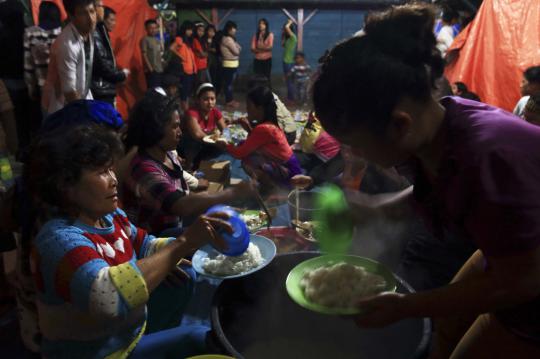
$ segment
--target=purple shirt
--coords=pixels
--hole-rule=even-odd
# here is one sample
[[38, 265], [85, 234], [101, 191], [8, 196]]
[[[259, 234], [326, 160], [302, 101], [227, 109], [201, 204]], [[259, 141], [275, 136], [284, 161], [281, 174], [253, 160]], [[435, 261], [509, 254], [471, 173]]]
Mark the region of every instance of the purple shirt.
[[502, 256], [515, 254], [535, 248], [540, 244], [540, 127], [532, 125], [505, 111], [488, 105], [456, 97], [448, 97], [441, 100], [441, 104], [447, 109], [443, 126], [446, 149], [442, 159], [437, 178], [430, 182], [420, 167], [415, 170], [414, 204], [426, 218], [435, 232], [446, 228], [474, 242], [479, 249], [487, 256]]

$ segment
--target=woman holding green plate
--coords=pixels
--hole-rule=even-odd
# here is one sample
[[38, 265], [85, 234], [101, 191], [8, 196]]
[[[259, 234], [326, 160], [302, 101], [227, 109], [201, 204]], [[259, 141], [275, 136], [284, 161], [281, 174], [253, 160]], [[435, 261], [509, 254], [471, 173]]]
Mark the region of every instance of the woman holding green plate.
[[358, 305], [362, 313], [355, 318], [360, 326], [379, 327], [410, 317], [433, 317], [435, 324], [434, 346], [430, 358], [540, 358], [540, 219], [540, 129], [494, 107], [455, 97], [447, 97], [438, 101], [431, 96], [434, 83], [443, 73], [444, 65], [433, 34], [434, 15], [427, 5], [410, 4], [395, 7], [373, 16], [365, 25], [365, 35], [349, 39], [337, 45], [324, 60], [313, 90], [315, 110], [325, 129], [340, 142], [351, 146], [370, 162], [386, 167], [407, 164], [414, 176], [414, 186], [392, 196], [378, 197], [376, 202], [359, 196], [354, 212], [363, 215], [376, 212], [394, 211], [412, 204], [436, 235], [452, 232], [474, 244], [478, 249], [463, 266], [450, 284], [436, 289], [411, 294], [385, 293], [360, 300]]

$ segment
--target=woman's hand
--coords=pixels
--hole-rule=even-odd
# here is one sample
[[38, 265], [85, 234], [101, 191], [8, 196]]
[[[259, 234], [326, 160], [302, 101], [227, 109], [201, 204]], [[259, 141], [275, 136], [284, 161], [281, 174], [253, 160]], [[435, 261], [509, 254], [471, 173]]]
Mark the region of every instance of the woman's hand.
[[303, 175], [296, 175], [291, 178], [290, 183], [292, 186], [297, 188], [304, 189], [311, 186], [313, 183], [313, 178], [309, 176]]
[[405, 295], [391, 292], [386, 292], [375, 296], [360, 300], [357, 304], [361, 311], [361, 313], [354, 319], [357, 325], [363, 327], [373, 327], [371, 328], [383, 327], [408, 317], [406, 308]]
[[238, 118], [236, 121], [244, 130], [248, 132], [248, 133], [252, 131], [252, 127], [247, 117], [240, 117], [242, 118]]
[[226, 243], [218, 232], [219, 228], [231, 233], [234, 231], [226, 220], [230, 217], [226, 214], [221, 212], [217, 212], [209, 215], [202, 215], [197, 218], [193, 224], [191, 224], [181, 237], [184, 237], [187, 243], [195, 249], [196, 249], [208, 243], [210, 243], [219, 249], [225, 250], [227, 247]]

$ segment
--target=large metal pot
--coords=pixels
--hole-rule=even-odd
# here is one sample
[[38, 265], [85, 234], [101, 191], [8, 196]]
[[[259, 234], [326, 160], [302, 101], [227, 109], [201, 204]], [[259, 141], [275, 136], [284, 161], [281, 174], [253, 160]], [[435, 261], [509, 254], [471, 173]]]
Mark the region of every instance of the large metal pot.
[[[319, 358], [330, 359], [364, 358], [375, 359], [397, 359], [420, 358], [427, 350], [431, 329], [430, 321], [426, 319], [409, 319], [381, 329], [360, 329], [349, 319], [315, 313], [302, 308], [296, 304], [289, 298], [285, 288], [285, 280], [290, 270], [300, 262], [319, 255], [315, 252], [297, 252], [277, 256], [271, 264], [253, 275], [221, 283], [214, 296], [211, 313], [212, 326], [217, 337], [224, 350], [236, 358], [257, 359]], [[409, 292], [413, 290], [398, 277], [398, 292]]]

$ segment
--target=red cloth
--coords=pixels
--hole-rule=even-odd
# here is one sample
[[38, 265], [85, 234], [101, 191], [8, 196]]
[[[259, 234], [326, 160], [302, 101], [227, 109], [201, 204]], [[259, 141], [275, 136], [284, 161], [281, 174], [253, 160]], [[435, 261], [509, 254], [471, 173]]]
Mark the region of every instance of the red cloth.
[[[158, 15], [157, 11], [150, 7], [146, 0], [104, 0], [104, 5], [110, 7], [116, 11], [117, 15], [117, 22], [115, 30], [111, 34], [111, 40], [118, 67], [130, 69], [130, 74], [125, 83], [118, 86], [117, 107], [124, 119], [126, 119], [130, 109], [137, 100], [141, 98], [146, 90], [146, 82], [144, 74], [142, 57], [139, 44], [140, 41], [146, 34], [144, 22], [149, 19], [156, 18]], [[32, 9], [35, 21], [38, 15], [40, 0], [32, 0]], [[52, 0], [60, 6], [62, 14], [66, 14], [65, 13], [61, 0]]]
[[293, 152], [287, 141], [287, 139], [284, 133], [278, 126], [272, 124], [264, 123], [263, 124], [257, 125], [251, 132], [245, 142], [238, 146], [230, 145], [227, 146], [227, 150], [233, 157], [241, 159], [246, 157], [258, 150], [275, 159], [286, 162], [292, 157]]
[[196, 38], [194, 38], [193, 43], [193, 48], [195, 57], [195, 61], [196, 65], [198, 71], [203, 70], [207, 68], [207, 57], [203, 57], [203, 58], [197, 56], [196, 51], [200, 52], [204, 52], [204, 50], [200, 41]]
[[[35, 25], [38, 25], [39, 13], [39, 7], [42, 1], [43, 0], [31, 0], [31, 4], [33, 20]], [[61, 20], [63, 21], [67, 18], [67, 14], [63, 6], [63, 1], [61, 0], [46, 0], [54, 3], [59, 7], [61, 14]]]
[[209, 112], [207, 121], [201, 116], [199, 110], [195, 108], [191, 108], [186, 112], [186, 116], [190, 116], [194, 118], [200, 126], [201, 130], [207, 134], [211, 133], [217, 126], [218, 121], [222, 118], [221, 112], [216, 108], [214, 108]]
[[511, 112], [520, 97], [520, 83], [523, 71], [528, 67], [540, 64], [540, 8], [538, 0], [484, 0], [474, 20], [454, 40], [448, 52], [457, 52], [458, 57], [447, 69], [445, 73], [451, 83], [459, 81], [463, 82], [485, 102], [507, 110]]

